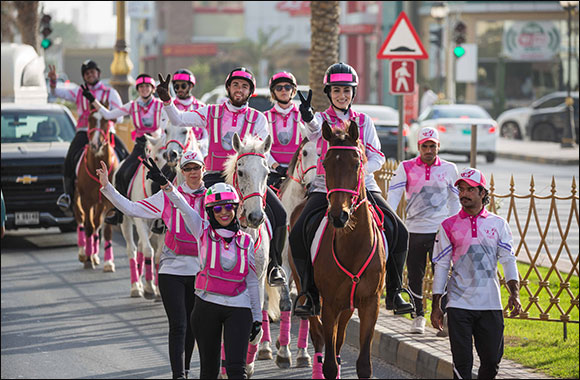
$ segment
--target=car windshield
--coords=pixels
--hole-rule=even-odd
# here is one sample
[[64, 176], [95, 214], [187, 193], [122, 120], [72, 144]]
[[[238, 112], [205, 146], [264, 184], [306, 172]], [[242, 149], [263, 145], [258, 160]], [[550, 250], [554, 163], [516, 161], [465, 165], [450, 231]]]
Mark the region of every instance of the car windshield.
[[426, 115], [425, 119], [455, 118], [491, 118], [489, 114], [483, 109], [479, 107], [435, 107], [430, 110], [430, 112]]
[[1, 143], [8, 143], [33, 142], [71, 142], [75, 134], [75, 128], [70, 119], [63, 112], [46, 110], [41, 111], [27, 110], [2, 110], [1, 119]]

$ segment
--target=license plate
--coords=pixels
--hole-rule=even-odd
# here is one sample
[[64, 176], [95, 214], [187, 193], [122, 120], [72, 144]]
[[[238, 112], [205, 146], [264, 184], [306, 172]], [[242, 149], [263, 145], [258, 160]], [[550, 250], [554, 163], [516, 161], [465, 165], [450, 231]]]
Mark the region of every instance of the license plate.
[[39, 212], [16, 212], [15, 215], [15, 224], [18, 225], [30, 225], [39, 224]]

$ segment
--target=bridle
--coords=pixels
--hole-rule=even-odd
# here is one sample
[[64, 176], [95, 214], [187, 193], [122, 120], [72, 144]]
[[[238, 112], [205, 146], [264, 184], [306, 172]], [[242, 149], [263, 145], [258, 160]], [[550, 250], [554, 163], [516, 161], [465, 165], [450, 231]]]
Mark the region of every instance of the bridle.
[[191, 128], [188, 132], [187, 140], [185, 145], [180, 142], [180, 141], [174, 139], [168, 140], [164, 146], [159, 149], [162, 150], [166, 150], [169, 144], [171, 143], [175, 143], [179, 145], [182, 148], [183, 152], [186, 152], [192, 141], [191, 137], [193, 133], [194, 132]]
[[[343, 192], [351, 194], [351, 202], [350, 215], [367, 199], [360, 199], [360, 192], [363, 178], [364, 174], [364, 170], [362, 162], [358, 170], [357, 177], [357, 183], [356, 190], [347, 189], [343, 188], [327, 189], [327, 198], [330, 204], [330, 195], [335, 192]], [[361, 158], [362, 156], [360, 148], [356, 146], [328, 146], [327, 152], [333, 149], [350, 150], [355, 151], [359, 158], [359, 162], [361, 162]]]
[[303, 186], [305, 185], [305, 178], [307, 174], [310, 170], [316, 169], [316, 165], [313, 165], [305, 169], [304, 170], [302, 152], [304, 149], [304, 147], [302, 147], [301, 151], [298, 157], [295, 167], [297, 173], [297, 177], [295, 177], [289, 174], [288, 177], [290, 178], [299, 184]]
[[250, 152], [248, 153], [244, 153], [239, 155], [236, 159], [235, 167], [233, 177], [233, 184], [241, 199], [241, 203], [243, 206], [243, 203], [246, 199], [257, 196], [262, 198], [263, 208], [266, 204], [267, 186], [263, 194], [256, 192], [244, 196], [239, 185], [237, 173], [237, 164], [239, 160], [243, 157], [248, 156], [256, 156], [261, 157], [265, 162], [267, 157], [263, 154]]

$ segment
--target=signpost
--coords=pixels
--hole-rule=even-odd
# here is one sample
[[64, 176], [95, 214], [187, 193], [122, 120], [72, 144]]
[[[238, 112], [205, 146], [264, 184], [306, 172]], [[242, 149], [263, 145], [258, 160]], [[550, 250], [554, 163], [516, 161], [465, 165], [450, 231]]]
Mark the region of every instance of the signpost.
[[401, 12], [380, 49], [377, 55], [377, 59], [387, 59], [391, 60], [389, 67], [389, 76], [390, 80], [389, 93], [399, 96], [398, 106], [399, 112], [398, 140], [397, 159], [400, 161], [404, 160], [403, 131], [403, 124], [405, 120], [403, 97], [404, 94], [412, 94], [416, 93], [416, 60], [421, 59], [428, 59], [428, 55], [405, 12]]

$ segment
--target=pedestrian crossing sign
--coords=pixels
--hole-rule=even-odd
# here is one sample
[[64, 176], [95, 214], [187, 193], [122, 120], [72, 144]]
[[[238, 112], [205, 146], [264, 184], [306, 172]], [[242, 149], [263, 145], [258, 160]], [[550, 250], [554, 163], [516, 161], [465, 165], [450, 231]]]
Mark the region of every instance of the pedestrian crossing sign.
[[389, 76], [390, 80], [389, 87], [390, 93], [394, 95], [411, 94], [415, 91], [416, 73], [416, 61], [412, 60], [391, 60], [389, 67]]
[[377, 55], [377, 59], [428, 59], [428, 55], [415, 30], [405, 12], [401, 12], [395, 22]]

